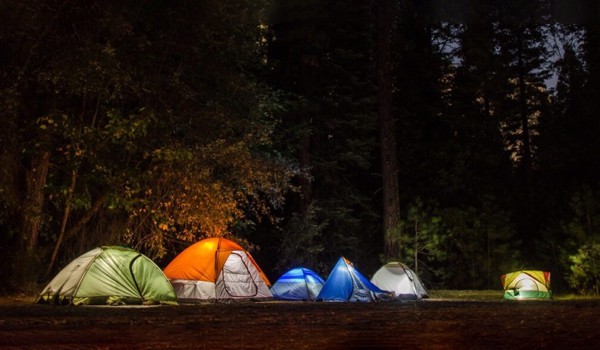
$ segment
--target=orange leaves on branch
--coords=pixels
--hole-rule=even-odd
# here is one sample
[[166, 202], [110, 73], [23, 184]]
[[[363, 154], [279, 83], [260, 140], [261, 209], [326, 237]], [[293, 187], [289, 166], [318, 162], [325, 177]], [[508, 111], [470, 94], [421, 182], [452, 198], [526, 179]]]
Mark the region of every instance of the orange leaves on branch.
[[289, 188], [289, 182], [292, 172], [281, 163], [265, 159], [251, 152], [246, 142], [227, 143], [221, 139], [205, 146], [192, 149], [175, 146], [153, 152], [153, 166], [147, 173], [147, 179], [138, 193], [142, 193], [136, 214], [130, 216], [129, 230], [131, 240], [139, 242], [145, 250], [156, 256], [161, 257], [165, 254], [167, 242], [184, 241], [192, 242], [204, 237], [225, 236], [236, 221], [250, 219], [246, 216], [251, 213], [253, 219], [270, 218], [272, 208], [283, 203], [284, 194]]

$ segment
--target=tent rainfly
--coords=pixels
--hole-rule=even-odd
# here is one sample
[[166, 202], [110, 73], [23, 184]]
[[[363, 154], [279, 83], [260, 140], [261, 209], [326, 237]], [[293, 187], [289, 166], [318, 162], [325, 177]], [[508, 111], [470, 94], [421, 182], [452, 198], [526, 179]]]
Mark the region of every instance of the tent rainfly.
[[407, 266], [399, 262], [389, 262], [381, 267], [372, 277], [370, 281], [381, 289], [394, 292], [396, 298], [403, 300], [417, 300], [428, 297], [427, 291], [418, 276]]
[[77, 305], [96, 304], [118, 305], [123, 304], [177, 304], [176, 296], [170, 283], [161, 270], [154, 262], [144, 255], [132, 249], [115, 246], [102, 246], [94, 249], [76, 258], [59, 272], [42, 291], [36, 301], [38, 303], [69, 304]]
[[550, 272], [546, 272], [537, 270], [522, 270], [505, 274], [501, 276], [501, 280], [504, 290], [504, 299], [511, 299], [524, 300], [531, 299], [551, 299], [550, 278]]
[[191, 245], [174, 258], [163, 271], [172, 284], [180, 302], [198, 302], [210, 300], [235, 299], [262, 299], [273, 298], [269, 288], [270, 284], [269, 280], [249, 253], [240, 246], [232, 241], [224, 238], [207, 238]]
[[317, 298], [318, 301], [365, 302], [384, 300], [390, 300], [394, 293], [382, 290], [372, 283], [357, 270], [356, 270], [351, 262], [342, 256], [333, 268]]
[[303, 301], [304, 300], [315, 300], [322, 288], [325, 281], [315, 272], [307, 268], [302, 267], [298, 267], [290, 270], [283, 274], [273, 285], [271, 289], [274, 299], [281, 300]]

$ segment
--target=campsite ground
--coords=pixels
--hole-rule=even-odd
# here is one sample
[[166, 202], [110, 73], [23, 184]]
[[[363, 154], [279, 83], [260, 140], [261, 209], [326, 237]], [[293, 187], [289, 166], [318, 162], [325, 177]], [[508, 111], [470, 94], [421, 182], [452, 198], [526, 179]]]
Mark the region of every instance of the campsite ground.
[[433, 298], [415, 302], [348, 303], [296, 302], [247, 302], [168, 306], [106, 306], [64, 307], [32, 304], [28, 297], [0, 299], [0, 349], [220, 349], [576, 349], [600, 346], [600, 328], [597, 323], [600, 312], [600, 299], [585, 299], [517, 302], [502, 300], [498, 291], [483, 297], [475, 292], [453, 292], [450, 297], [433, 293]]

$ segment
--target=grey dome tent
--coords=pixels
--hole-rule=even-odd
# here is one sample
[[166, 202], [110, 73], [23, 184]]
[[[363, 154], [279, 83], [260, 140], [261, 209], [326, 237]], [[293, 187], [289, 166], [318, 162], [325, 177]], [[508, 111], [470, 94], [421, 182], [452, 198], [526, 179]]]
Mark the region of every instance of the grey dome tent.
[[380, 268], [372, 277], [371, 282], [382, 289], [394, 292], [396, 298], [406, 300], [416, 300], [429, 297], [427, 291], [418, 276], [407, 266], [399, 262], [389, 262]]
[[154, 262], [144, 255], [130, 248], [114, 246], [106, 246], [96, 248], [80, 256], [72, 261], [58, 273], [42, 291], [35, 302], [40, 303], [84, 305], [88, 304], [107, 304], [111, 305], [126, 304], [177, 304], [177, 299], [172, 286], [161, 270]]

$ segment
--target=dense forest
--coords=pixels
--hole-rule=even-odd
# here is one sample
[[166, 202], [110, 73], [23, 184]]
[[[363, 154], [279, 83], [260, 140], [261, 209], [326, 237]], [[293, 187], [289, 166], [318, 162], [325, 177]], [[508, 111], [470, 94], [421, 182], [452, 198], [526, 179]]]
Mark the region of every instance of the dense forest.
[[551, 271], [554, 290], [600, 294], [600, 139], [600, 3], [593, 0], [202, 0], [198, 1], [124, 0], [0, 0], [0, 163], [0, 274], [5, 292], [33, 292], [73, 258], [99, 245], [126, 245], [143, 252], [163, 267], [189, 244], [206, 237], [227, 236], [249, 249], [271, 279], [293, 266], [304, 265], [326, 275], [339, 256], [346, 256], [367, 276], [388, 260], [401, 260], [413, 268], [429, 288], [464, 289], [500, 289], [499, 275], [522, 267]]

